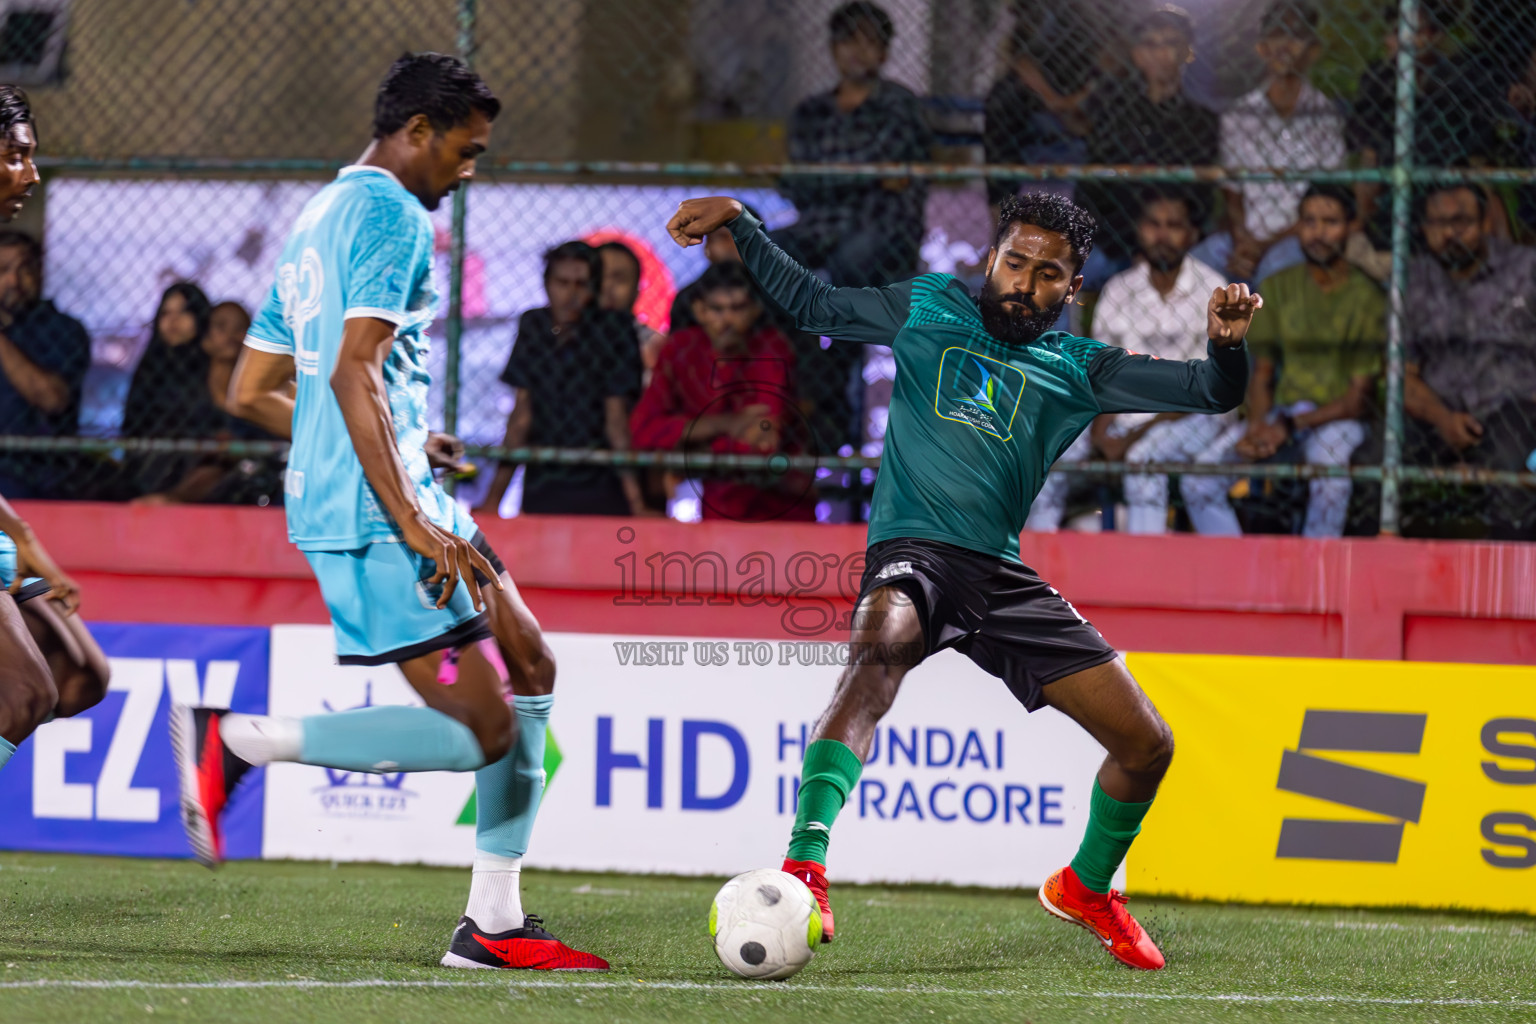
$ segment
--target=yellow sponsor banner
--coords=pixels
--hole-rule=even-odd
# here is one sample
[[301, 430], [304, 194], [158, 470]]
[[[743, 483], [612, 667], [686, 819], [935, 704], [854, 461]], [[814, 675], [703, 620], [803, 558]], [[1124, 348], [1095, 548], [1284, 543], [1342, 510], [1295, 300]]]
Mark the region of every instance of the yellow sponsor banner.
[[1430, 663], [1141, 654], [1128, 656], [1131, 670], [1174, 730], [1173, 764], [1127, 863], [1127, 889], [1133, 893], [1234, 901], [1459, 908], [1536, 913], [1536, 668]]

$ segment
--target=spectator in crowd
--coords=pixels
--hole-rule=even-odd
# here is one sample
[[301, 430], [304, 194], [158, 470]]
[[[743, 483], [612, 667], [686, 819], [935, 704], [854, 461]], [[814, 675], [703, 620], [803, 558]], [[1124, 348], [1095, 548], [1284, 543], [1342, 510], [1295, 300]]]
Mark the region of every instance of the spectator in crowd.
[[[741, 256], [727, 226], [708, 234], [703, 245], [703, 252], [710, 265], [722, 263], [742, 263]], [[683, 329], [698, 325], [693, 313], [693, 306], [698, 294], [699, 278], [681, 288], [676, 294], [670, 313], [670, 331], [674, 333]], [[790, 316], [775, 304], [753, 284], [759, 306], [781, 331], [794, 326]], [[763, 216], [749, 204], [744, 204], [744, 210], [761, 221]]]
[[[151, 337], [132, 377], [123, 415], [122, 435], [127, 438], [216, 439], [228, 429], [227, 418], [209, 390], [212, 362], [204, 344], [210, 326], [212, 306], [202, 289], [192, 282], [177, 282], [164, 291], [157, 310]], [[130, 455], [125, 464], [127, 494], [140, 504], [166, 504], [203, 501], [214, 488], [225, 471], [217, 458], [196, 454], [155, 453]]]
[[[1279, 272], [1258, 285], [1265, 306], [1247, 337], [1254, 362], [1247, 394], [1247, 420], [1228, 429], [1195, 461], [1205, 463], [1283, 458], [1291, 448], [1307, 464], [1345, 466], [1366, 437], [1365, 417], [1374, 382], [1380, 372], [1385, 334], [1385, 298], [1375, 282], [1345, 259], [1344, 250], [1356, 212], [1353, 191], [1344, 186], [1313, 184], [1303, 196], [1298, 234], [1306, 262]], [[1242, 528], [1226, 497], [1233, 480], [1214, 476], [1183, 476], [1180, 484], [1192, 524], [1201, 534], [1238, 535]], [[1351, 488], [1349, 477], [1312, 479], [1303, 532], [1308, 537], [1338, 537], [1343, 533]]]
[[[1485, 99], [1471, 91], [1465, 69], [1443, 52], [1446, 33], [1455, 23], [1458, 11], [1455, 0], [1419, 0], [1415, 37], [1416, 67], [1413, 158], [1419, 166], [1453, 167], [1477, 161], [1493, 147], [1490, 122], [1478, 113], [1486, 108]], [[1397, 72], [1399, 5], [1395, 0], [1383, 6], [1383, 56], [1361, 75], [1347, 128], [1347, 143], [1362, 168], [1376, 168], [1394, 164], [1398, 77]], [[1391, 218], [1384, 185], [1362, 181], [1356, 187], [1364, 235], [1351, 243], [1351, 257], [1383, 281], [1390, 270]]]
[[[1094, 310], [1093, 333], [1097, 340], [1139, 353], [1171, 361], [1205, 358], [1209, 301], [1213, 291], [1229, 283], [1217, 271], [1188, 255], [1198, 236], [1192, 201], [1184, 191], [1165, 189], [1146, 193], [1137, 223], [1138, 257], [1131, 268], [1111, 279], [1104, 287]], [[1096, 418], [1087, 434], [1081, 436], [1063, 457], [1069, 461], [1086, 459], [1094, 447], [1108, 460], [1131, 463], [1191, 461], [1209, 447], [1232, 422], [1232, 415], [1110, 414]], [[1165, 475], [1132, 474], [1124, 476], [1124, 495], [1128, 507], [1125, 528], [1129, 533], [1160, 534], [1168, 529], [1168, 479]], [[1051, 474], [1031, 510], [1032, 529], [1058, 527], [1067, 491], [1065, 474]]]
[[252, 319], [242, 304], [232, 301], [225, 301], [214, 306], [210, 314], [208, 329], [202, 341], [202, 346], [210, 361], [209, 382], [210, 397], [217, 406], [227, 412], [228, 385]]
[[[909, 89], [880, 76], [895, 30], [888, 12], [866, 0], [838, 6], [829, 19], [832, 56], [840, 77], [834, 89], [807, 98], [792, 111], [788, 128], [788, 156], [795, 163], [850, 163], [921, 162], [930, 159], [931, 135], [918, 99]], [[924, 230], [926, 185], [917, 179], [826, 176], [787, 176], [780, 188], [800, 213], [797, 223], [774, 234], [775, 241], [798, 262], [812, 269], [825, 269], [835, 286], [881, 286], [913, 275]]]
[[[1275, 0], [1264, 15], [1256, 50], [1268, 73], [1264, 85], [1239, 99], [1221, 117], [1220, 163], [1226, 168], [1255, 170], [1273, 168], [1304, 170], [1340, 168], [1345, 155], [1343, 120], [1332, 102], [1309, 83], [1307, 76], [1321, 52], [1317, 8], [1307, 0]], [[1248, 183], [1225, 189], [1227, 230], [1207, 239], [1194, 254], [1238, 280], [1257, 281], [1304, 260], [1296, 235], [1298, 203], [1307, 187], [1306, 183]]]
[[641, 262], [630, 246], [618, 241], [610, 241], [597, 246], [602, 262], [602, 287], [598, 302], [601, 309], [630, 316], [646, 378], [654, 366], [656, 355], [665, 339], [664, 335], [634, 317], [634, 307], [639, 298], [641, 281]]
[[[1133, 30], [1130, 57], [1134, 74], [1102, 80], [1085, 103], [1089, 163], [1145, 165], [1210, 165], [1216, 162], [1218, 143], [1218, 118], [1214, 112], [1194, 103], [1184, 92], [1184, 72], [1193, 58], [1193, 24], [1188, 12], [1172, 4], [1161, 4], [1140, 20]], [[1080, 183], [1077, 200], [1094, 214], [1100, 228], [1094, 251], [1084, 269], [1084, 292], [1097, 292], [1108, 278], [1128, 267], [1135, 249], [1139, 186], [1092, 181]], [[1197, 222], [1203, 222], [1209, 210], [1210, 193], [1206, 187], [1191, 191], [1199, 207]]]
[[[1052, 4], [1043, 9], [1019, 9], [1008, 46], [1008, 64], [985, 98], [983, 144], [987, 164], [1078, 164], [1086, 161], [1087, 148], [1082, 138], [1088, 127], [1081, 108], [1089, 95], [1094, 64], [1087, 49], [1095, 37], [1089, 26], [1079, 23], [1069, 32], [1051, 16], [1076, 10], [1072, 5]], [[995, 207], [1006, 197], [1017, 193], [1022, 183], [1016, 179], [996, 178], [988, 180], [988, 202]], [[1050, 31], [1040, 24], [1040, 20], [1053, 20]]]
[[[655, 374], [635, 408], [630, 420], [635, 447], [656, 450], [686, 449], [721, 454], [793, 453], [801, 450], [794, 387], [794, 353], [787, 339], [763, 317], [751, 279], [742, 264], [726, 262], [712, 265], [699, 281], [693, 310], [699, 325], [674, 332], [662, 349]], [[814, 521], [814, 502], [809, 474], [791, 472], [776, 476], [710, 478], [703, 484], [703, 517], [755, 522], [776, 519]]]
[[[42, 256], [40, 243], [25, 233], [9, 230], [0, 232], [0, 434], [37, 437], [68, 436], [78, 433], [82, 385], [91, 360], [91, 340], [83, 325], [41, 297]], [[61, 453], [4, 453], [0, 453], [0, 492], [12, 498], [51, 498], [65, 496], [73, 460]]]
[[[1498, 470], [1523, 471], [1536, 455], [1536, 249], [1508, 244], [1490, 235], [1488, 202], [1482, 189], [1465, 185], [1441, 185], [1428, 194], [1420, 221], [1429, 253], [1412, 262], [1404, 305], [1408, 364], [1404, 390], [1407, 434], [1404, 448], [1407, 462], [1436, 466], [1464, 464]], [[1502, 538], [1536, 538], [1536, 490], [1498, 487], [1491, 489], [1492, 536]]]
[[[209, 359], [208, 387], [211, 401], [226, 413], [225, 428], [220, 434], [239, 441], [272, 441], [279, 440], [248, 421], [233, 414], [227, 406], [229, 383], [251, 321], [250, 314], [239, 302], [225, 301], [213, 306], [202, 346]], [[223, 472], [218, 481], [201, 500], [207, 503], [268, 505], [282, 500], [282, 475], [284, 460], [278, 456], [226, 456], [215, 463]]]
[[[793, 347], [800, 385], [801, 403], [808, 424], [805, 442], [810, 451], [817, 454], [835, 451], [844, 444], [851, 444], [858, 433], [855, 411], [858, 405], [851, 400], [847, 386], [851, 368], [858, 360], [861, 346], [846, 343], [823, 346], [821, 336], [800, 330], [793, 318], [754, 284], [754, 295], [764, 317]], [[702, 277], [679, 290], [673, 304], [670, 320], [672, 334], [698, 324], [693, 313]], [[703, 248], [710, 265], [724, 263], [742, 264], [741, 257], [728, 228], [722, 228], [707, 235]], [[748, 204], [743, 208], [761, 221], [761, 215]]]
[[[629, 449], [628, 410], [640, 386], [640, 360], [629, 315], [601, 309], [596, 299], [602, 288], [603, 260], [597, 250], [583, 242], [572, 240], [545, 253], [544, 285], [550, 305], [524, 313], [501, 380], [514, 389], [514, 406], [509, 416], [503, 447], [550, 446], [625, 451]], [[645, 515], [641, 489], [634, 473], [595, 466], [536, 464], [525, 467], [521, 508], [528, 514]], [[494, 516], [513, 474], [512, 463], [497, 466], [489, 491], [477, 511]]]

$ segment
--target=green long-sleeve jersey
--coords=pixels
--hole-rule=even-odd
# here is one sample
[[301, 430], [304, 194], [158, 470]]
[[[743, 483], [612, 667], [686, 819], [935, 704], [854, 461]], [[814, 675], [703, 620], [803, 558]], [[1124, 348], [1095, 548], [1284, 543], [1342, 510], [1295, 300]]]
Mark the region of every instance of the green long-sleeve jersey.
[[747, 268], [762, 288], [807, 330], [847, 341], [891, 346], [897, 367], [881, 465], [872, 500], [868, 543], [904, 537], [935, 540], [1018, 562], [1020, 531], [1049, 467], [1098, 414], [1121, 412], [1225, 412], [1242, 402], [1248, 374], [1247, 348], [1209, 346], [1207, 360], [1163, 361], [1062, 332], [1049, 332], [1027, 346], [1006, 345], [985, 332], [976, 299], [951, 275], [930, 274], [884, 288], [835, 288], [825, 284], [772, 243], [755, 217], [745, 212], [729, 226]]

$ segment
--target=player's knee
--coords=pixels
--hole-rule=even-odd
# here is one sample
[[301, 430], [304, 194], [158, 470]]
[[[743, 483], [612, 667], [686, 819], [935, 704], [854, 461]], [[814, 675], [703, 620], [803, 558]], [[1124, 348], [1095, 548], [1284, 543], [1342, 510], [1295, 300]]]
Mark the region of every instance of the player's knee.
[[1159, 718], [1139, 737], [1125, 756], [1119, 758], [1122, 766], [1128, 773], [1150, 779], [1160, 779], [1166, 774], [1174, 752], [1174, 741], [1171, 728]]
[[481, 720], [476, 722], [472, 730], [485, 758], [487, 764], [500, 760], [510, 752], [516, 741], [516, 724], [510, 708], [506, 708], [504, 714], [486, 716]]
[[68, 679], [59, 682], [56, 712], [57, 717], [73, 717], [99, 704], [104, 697], [109, 685], [109, 672], [100, 672], [87, 667], [76, 670]]
[[530, 688], [539, 695], [552, 693], [555, 684], [556, 663], [553, 653], [547, 645], [541, 642], [539, 649], [529, 669], [529, 678]]
[[859, 666], [849, 679], [849, 690], [860, 713], [873, 721], [883, 718], [893, 704], [899, 688], [902, 672], [898, 667], [886, 664], [868, 664]]
[[0, 689], [0, 734], [15, 744], [27, 736], [53, 712], [58, 702], [58, 693], [51, 674], [40, 661], [35, 668], [28, 666], [28, 670], [11, 676], [9, 685]]

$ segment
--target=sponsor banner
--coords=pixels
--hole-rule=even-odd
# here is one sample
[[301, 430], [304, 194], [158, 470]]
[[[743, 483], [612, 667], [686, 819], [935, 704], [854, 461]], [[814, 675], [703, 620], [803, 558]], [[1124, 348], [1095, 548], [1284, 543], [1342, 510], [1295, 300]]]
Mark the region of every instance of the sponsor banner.
[[1205, 899], [1352, 905], [1400, 905], [1536, 912], [1536, 669], [1498, 666], [1171, 655], [1132, 655], [1130, 666], [1174, 730], [1177, 749], [1169, 774], [1129, 858], [1130, 890]]
[[[44, 724], [22, 745], [0, 774], [0, 848], [164, 857], [191, 857], [180, 818], [178, 782], [169, 739], [168, 714], [172, 700], [262, 714], [266, 709], [269, 631], [263, 628], [113, 624], [91, 624], [90, 629], [111, 661], [112, 681], [103, 702], [84, 714]], [[234, 795], [225, 818], [227, 855], [235, 859], [261, 856], [262, 770], [251, 773]]]
[[[550, 780], [527, 860], [533, 867], [726, 875], [779, 862], [790, 831], [805, 737], [830, 696], [847, 649], [843, 644], [552, 634], [547, 637], [561, 668], [545, 766]], [[1036, 886], [1073, 855], [1085, 825], [1089, 792], [1104, 751], [1075, 725], [1050, 709], [1028, 716], [1002, 685], [961, 656], [947, 651], [912, 671], [877, 737], [862, 779], [837, 822], [832, 852], [837, 877], [847, 881], [931, 881], [1004, 886]], [[269, 768], [265, 856], [469, 864], [473, 854], [473, 775], [440, 773], [368, 776], [297, 765]], [[327, 627], [283, 626], [273, 629], [272, 713], [305, 714], [374, 704], [416, 702], [397, 670], [335, 665], [332, 633]]]

